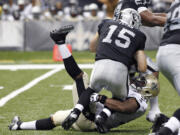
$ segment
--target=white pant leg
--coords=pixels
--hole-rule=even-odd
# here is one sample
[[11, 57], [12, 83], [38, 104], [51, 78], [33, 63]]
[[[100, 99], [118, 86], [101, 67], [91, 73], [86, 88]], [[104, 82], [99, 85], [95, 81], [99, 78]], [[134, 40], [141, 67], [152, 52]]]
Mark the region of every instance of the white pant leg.
[[123, 64], [119, 62], [107, 59], [102, 59], [104, 60], [99, 60], [95, 62], [95, 65], [92, 72], [90, 80], [90, 87], [96, 91], [96, 92], [100, 92], [102, 88], [104, 88], [112, 92], [113, 97], [119, 99], [125, 99], [127, 95], [128, 91], [127, 82], [128, 84], [128, 71], [127, 67]]
[[179, 84], [180, 80], [180, 45], [174, 45], [176, 44], [172, 45], [161, 46], [158, 51], [157, 56], [157, 60], [158, 66], [161, 72], [165, 75], [175, 88], [179, 94], [180, 96], [180, 82]]

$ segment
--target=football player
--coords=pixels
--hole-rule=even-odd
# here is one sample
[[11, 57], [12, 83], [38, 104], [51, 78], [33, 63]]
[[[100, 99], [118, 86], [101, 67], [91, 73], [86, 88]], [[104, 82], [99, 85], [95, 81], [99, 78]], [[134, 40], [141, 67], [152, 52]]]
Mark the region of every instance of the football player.
[[[132, 83], [129, 87], [129, 92], [128, 96], [125, 101], [121, 101], [110, 98], [107, 98], [104, 103], [101, 103], [100, 97], [101, 99], [103, 95], [98, 95], [97, 93], [93, 93], [91, 96], [91, 112], [96, 113], [93, 115], [98, 115], [102, 110], [105, 106], [107, 106], [113, 110], [115, 110], [112, 114], [104, 124], [104, 129], [102, 132], [108, 131], [112, 128], [114, 128], [120, 125], [131, 121], [142, 116], [145, 112], [147, 108], [147, 100], [151, 97], [156, 96], [159, 92], [158, 85], [158, 81], [155, 77], [151, 75], [148, 75], [144, 77], [146, 78], [141, 78], [137, 77], [136, 79], [132, 80]], [[14, 117], [11, 124], [9, 125], [9, 129], [12, 130], [50, 130], [58, 126], [62, 126], [62, 123], [72, 110], [72, 109], [68, 110], [62, 110], [58, 111], [52, 115], [48, 118], [37, 120], [25, 122], [22, 122], [18, 116]], [[92, 118], [91, 120], [87, 119], [83, 114], [81, 115], [80, 115], [78, 120], [72, 125], [72, 128], [76, 130], [87, 131], [94, 131], [96, 130], [96, 126]], [[84, 86], [88, 87], [89, 80], [88, 82], [88, 76], [85, 72], [83, 76]], [[73, 87], [73, 91], [76, 91], [76, 94], [73, 93], [73, 97], [77, 97], [77, 89], [74, 84]]]
[[[127, 96], [128, 92], [127, 86], [128, 78], [128, 70], [131, 65], [137, 62], [137, 67], [140, 72], [146, 72], [146, 62], [144, 52], [144, 47], [146, 38], [144, 34], [138, 30], [140, 23], [140, 17], [136, 10], [130, 9], [126, 9], [122, 11], [119, 20], [104, 20], [99, 26], [98, 32], [100, 36], [99, 45], [96, 54], [96, 61], [91, 76], [90, 87], [87, 88], [87, 90], [82, 92], [79, 99], [78, 103], [70, 114], [65, 120], [62, 125], [65, 129], [69, 129], [73, 123], [77, 120], [80, 114], [89, 104], [89, 98], [92, 93], [101, 91], [102, 88], [106, 88], [112, 92], [113, 98], [124, 100]], [[105, 107], [101, 113], [96, 117], [95, 121], [98, 126], [96, 127], [101, 128], [101, 124], [111, 115], [111, 111]], [[54, 33], [58, 33], [58, 31]], [[106, 99], [101, 99], [104, 100]]]
[[[120, 0], [114, 12], [114, 20], [118, 19], [120, 15], [120, 11], [127, 8], [131, 8], [136, 10], [140, 14], [142, 22], [143, 25], [150, 26], [150, 27], [155, 26], [164, 26], [164, 25], [166, 21], [166, 14], [164, 13], [152, 13], [148, 8], [149, 3], [150, 5], [151, 0]], [[158, 101], [158, 97], [155, 97], [150, 99], [150, 110], [146, 117], [148, 121], [154, 122], [156, 115], [161, 113], [159, 108]], [[99, 36], [97, 32], [94, 38], [91, 42], [90, 45], [90, 49], [92, 52], [96, 52], [97, 46], [98, 46], [98, 42]], [[151, 68], [151, 66], [156, 66], [156, 64], [155, 63], [151, 63], [149, 62], [148, 68]], [[158, 78], [158, 69], [156, 68], [157, 70], [154, 71], [154, 75]], [[150, 58], [146, 59], [149, 60]]]
[[[180, 83], [179, 85], [180, 79], [180, 61], [179, 63], [180, 55], [180, 38], [179, 40], [180, 34], [180, 2], [179, 0], [175, 0], [171, 5], [170, 9], [168, 10], [167, 19], [166, 26], [165, 24], [164, 34], [162, 38], [158, 52], [156, 57], [157, 59], [158, 66], [161, 72], [164, 74], [174, 87], [180, 96]], [[174, 114], [174, 115], [164, 126], [164, 128], [160, 129], [161, 130], [155, 134], [159, 135], [170, 135], [175, 132], [179, 127], [180, 129], [179, 119], [180, 121], [180, 110], [177, 110]]]

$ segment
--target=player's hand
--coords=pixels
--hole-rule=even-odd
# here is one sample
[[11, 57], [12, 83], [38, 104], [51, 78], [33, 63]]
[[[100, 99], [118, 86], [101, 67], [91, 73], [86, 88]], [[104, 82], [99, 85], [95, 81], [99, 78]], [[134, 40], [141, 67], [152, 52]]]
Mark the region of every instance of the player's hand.
[[100, 96], [98, 93], [93, 93], [90, 97], [90, 102], [99, 102]]

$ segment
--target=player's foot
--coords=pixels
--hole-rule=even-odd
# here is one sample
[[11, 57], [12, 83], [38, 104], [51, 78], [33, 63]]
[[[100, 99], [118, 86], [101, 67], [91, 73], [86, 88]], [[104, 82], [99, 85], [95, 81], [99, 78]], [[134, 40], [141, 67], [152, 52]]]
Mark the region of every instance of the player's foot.
[[17, 116], [15, 116], [12, 120], [11, 124], [7, 127], [9, 127], [9, 130], [20, 130], [20, 126], [22, 122], [21, 121], [19, 117]]
[[68, 26], [64, 26], [57, 30], [54, 30], [50, 32], [50, 36], [54, 42], [58, 44], [58, 45], [66, 43], [65, 42], [65, 40], [67, 35], [70, 31], [74, 29], [75, 28], [71, 25], [66, 25]]
[[150, 122], [154, 122], [156, 118], [156, 116], [157, 116], [161, 113], [159, 109], [156, 110], [158, 111], [149, 111], [149, 112], [146, 116], [146, 120], [148, 120]]
[[161, 113], [162, 114], [159, 114], [154, 122], [153, 126], [152, 127], [152, 133], [159, 131], [160, 129], [164, 124], [165, 123], [167, 122], [169, 118], [165, 115]]
[[71, 111], [71, 112], [67, 117], [62, 123], [62, 127], [66, 130], [68, 130], [73, 124], [74, 123], [76, 122], [79, 116], [75, 111]]
[[95, 119], [95, 123], [97, 127], [97, 131], [100, 133], [106, 133], [110, 130], [105, 126], [104, 122], [105, 124], [105, 119], [102, 117], [98, 115]]

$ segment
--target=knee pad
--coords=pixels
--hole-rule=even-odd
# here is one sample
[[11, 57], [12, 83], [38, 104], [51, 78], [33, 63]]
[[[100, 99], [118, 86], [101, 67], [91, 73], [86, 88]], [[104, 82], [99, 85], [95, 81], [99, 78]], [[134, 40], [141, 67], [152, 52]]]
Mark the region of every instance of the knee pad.
[[54, 125], [57, 126], [61, 125], [62, 123], [65, 119], [70, 113], [72, 110], [72, 109], [68, 110], [62, 110], [58, 111], [54, 114], [51, 116], [53, 121]]

